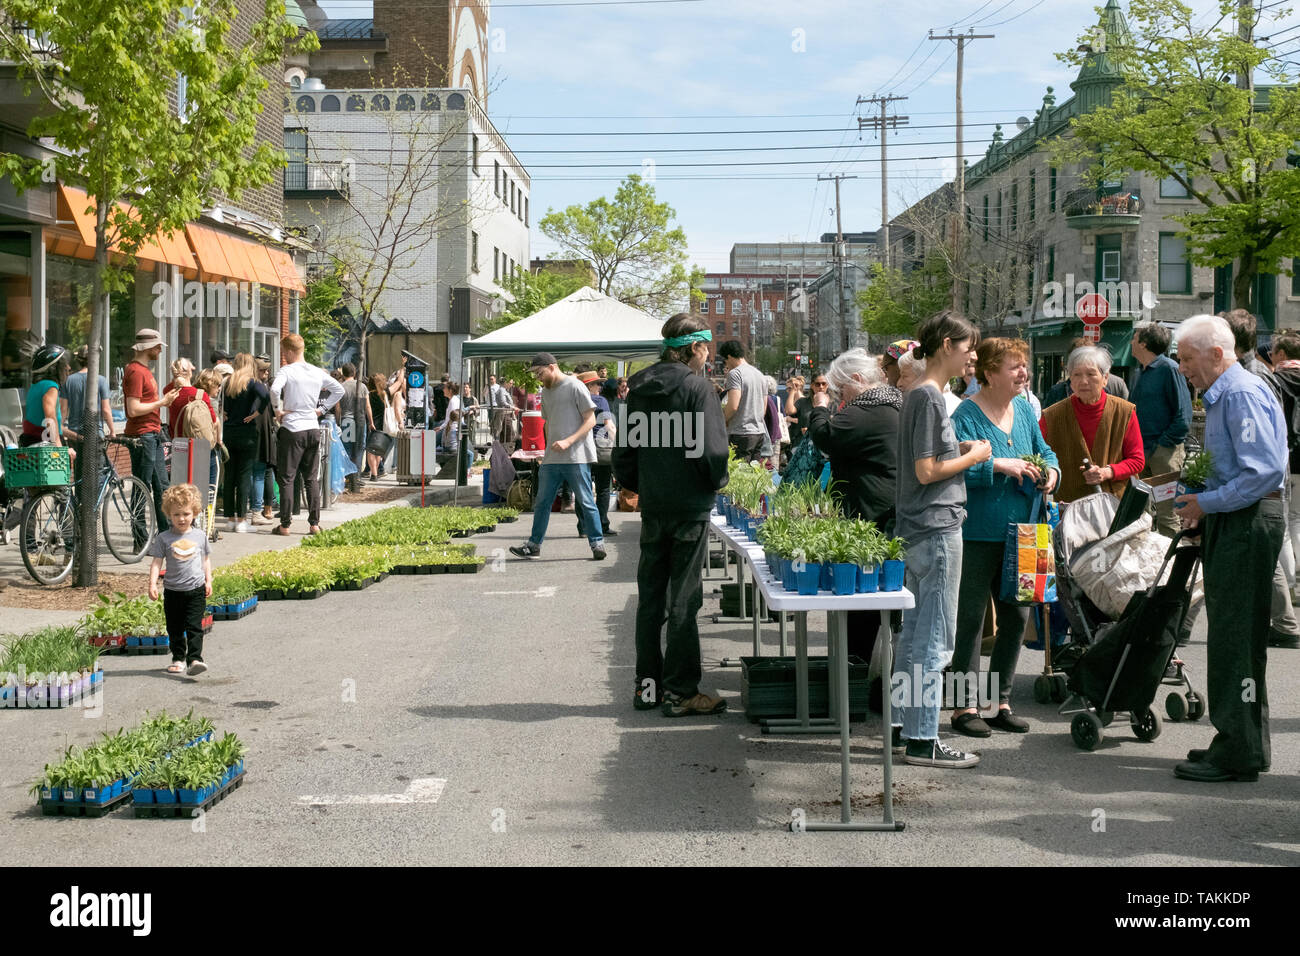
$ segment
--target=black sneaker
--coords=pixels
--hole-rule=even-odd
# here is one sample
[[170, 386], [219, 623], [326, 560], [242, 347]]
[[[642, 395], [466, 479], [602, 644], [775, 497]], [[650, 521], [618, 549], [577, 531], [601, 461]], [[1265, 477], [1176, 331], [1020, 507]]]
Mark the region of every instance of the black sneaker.
[[605, 559], [607, 555], [605, 549], [601, 546], [594, 546], [592, 549], [592, 560], [600, 561]]
[[509, 549], [511, 553], [519, 557], [528, 558], [540, 556], [542, 552], [540, 546], [529, 541], [520, 546], [511, 546]]
[[1300, 649], [1300, 635], [1287, 635], [1271, 628], [1268, 637], [1268, 646], [1272, 648]]
[[954, 750], [946, 746], [941, 740], [909, 740], [906, 745], [905, 762], [912, 765], [951, 769], [971, 768], [979, 763], [981, 756]]
[[891, 742], [891, 752], [896, 755], [904, 754], [906, 750], [907, 742], [902, 736], [902, 727], [892, 727]]
[[636, 681], [634, 691], [634, 708], [639, 711], [646, 711], [656, 709], [662, 706], [663, 700], [662, 694], [658, 694], [652, 695], [652, 700], [646, 700], [644, 694], [648, 688], [644, 687], [642, 681]]

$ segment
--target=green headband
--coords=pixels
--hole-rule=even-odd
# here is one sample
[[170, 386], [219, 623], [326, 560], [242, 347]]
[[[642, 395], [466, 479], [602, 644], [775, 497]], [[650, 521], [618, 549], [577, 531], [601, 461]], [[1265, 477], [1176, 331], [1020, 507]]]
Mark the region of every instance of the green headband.
[[703, 330], [664, 340], [664, 348], [673, 348], [685, 346], [698, 341], [712, 341], [712, 333], [708, 330]]

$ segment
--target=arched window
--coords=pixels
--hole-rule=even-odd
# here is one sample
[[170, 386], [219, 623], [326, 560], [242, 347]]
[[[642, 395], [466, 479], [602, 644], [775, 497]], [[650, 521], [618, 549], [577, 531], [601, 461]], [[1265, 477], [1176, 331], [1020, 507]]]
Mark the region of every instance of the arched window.
[[415, 98], [409, 94], [402, 94], [398, 96], [396, 108], [399, 111], [415, 111]]
[[296, 108], [299, 113], [310, 113], [315, 111], [315, 101], [313, 97], [306, 95], [302, 95], [297, 98], [296, 103]]
[[321, 112], [336, 112], [340, 111], [340, 100], [335, 96], [331, 94], [323, 97], [321, 103]]
[[346, 111], [352, 112], [357, 111], [365, 111], [365, 102], [363, 97], [359, 94], [351, 94], [346, 101]]
[[440, 111], [439, 99], [435, 94], [429, 93], [423, 96], [421, 102], [421, 109], [427, 111]]
[[371, 100], [371, 109], [378, 111], [387, 111], [391, 108], [389, 97], [383, 94], [375, 94]]
[[463, 95], [458, 93], [452, 93], [447, 98], [447, 110], [465, 110], [465, 101]]

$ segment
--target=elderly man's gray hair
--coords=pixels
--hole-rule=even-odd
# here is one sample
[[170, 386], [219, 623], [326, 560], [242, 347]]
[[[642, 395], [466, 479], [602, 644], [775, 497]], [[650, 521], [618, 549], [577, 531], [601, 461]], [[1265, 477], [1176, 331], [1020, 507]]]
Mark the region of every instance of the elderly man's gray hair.
[[871, 354], [862, 348], [855, 348], [839, 354], [832, 362], [825, 372], [830, 389], [838, 394], [853, 381], [855, 375], [860, 379], [866, 389], [874, 388], [887, 382], [880, 361], [880, 356]]
[[1206, 314], [1189, 317], [1179, 325], [1175, 333], [1175, 339], [1180, 349], [1189, 348], [1198, 351], [1204, 351], [1214, 347], [1220, 347], [1229, 361], [1236, 361], [1235, 337], [1228, 323], [1222, 317]]
[[1112, 358], [1109, 351], [1098, 346], [1083, 346], [1071, 352], [1067, 361], [1067, 374], [1071, 374], [1079, 365], [1090, 365], [1096, 368], [1104, 378], [1109, 375], [1112, 364]]

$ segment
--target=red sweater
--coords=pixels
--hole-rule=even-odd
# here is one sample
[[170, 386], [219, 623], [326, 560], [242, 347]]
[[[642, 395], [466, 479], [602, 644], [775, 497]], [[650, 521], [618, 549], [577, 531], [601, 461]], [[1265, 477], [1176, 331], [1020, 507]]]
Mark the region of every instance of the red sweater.
[[[1133, 411], [1123, 440], [1122, 451], [1124, 456], [1123, 460], [1109, 465], [1113, 470], [1115, 480], [1126, 480], [1130, 477], [1140, 475], [1145, 466], [1144, 449], [1136, 412]], [[1087, 447], [1091, 449], [1108, 397], [1107, 393], [1103, 392], [1102, 400], [1093, 405], [1084, 404], [1075, 394], [1070, 396], [1071, 404]], [[1040, 420], [1040, 431], [1043, 424]]]

